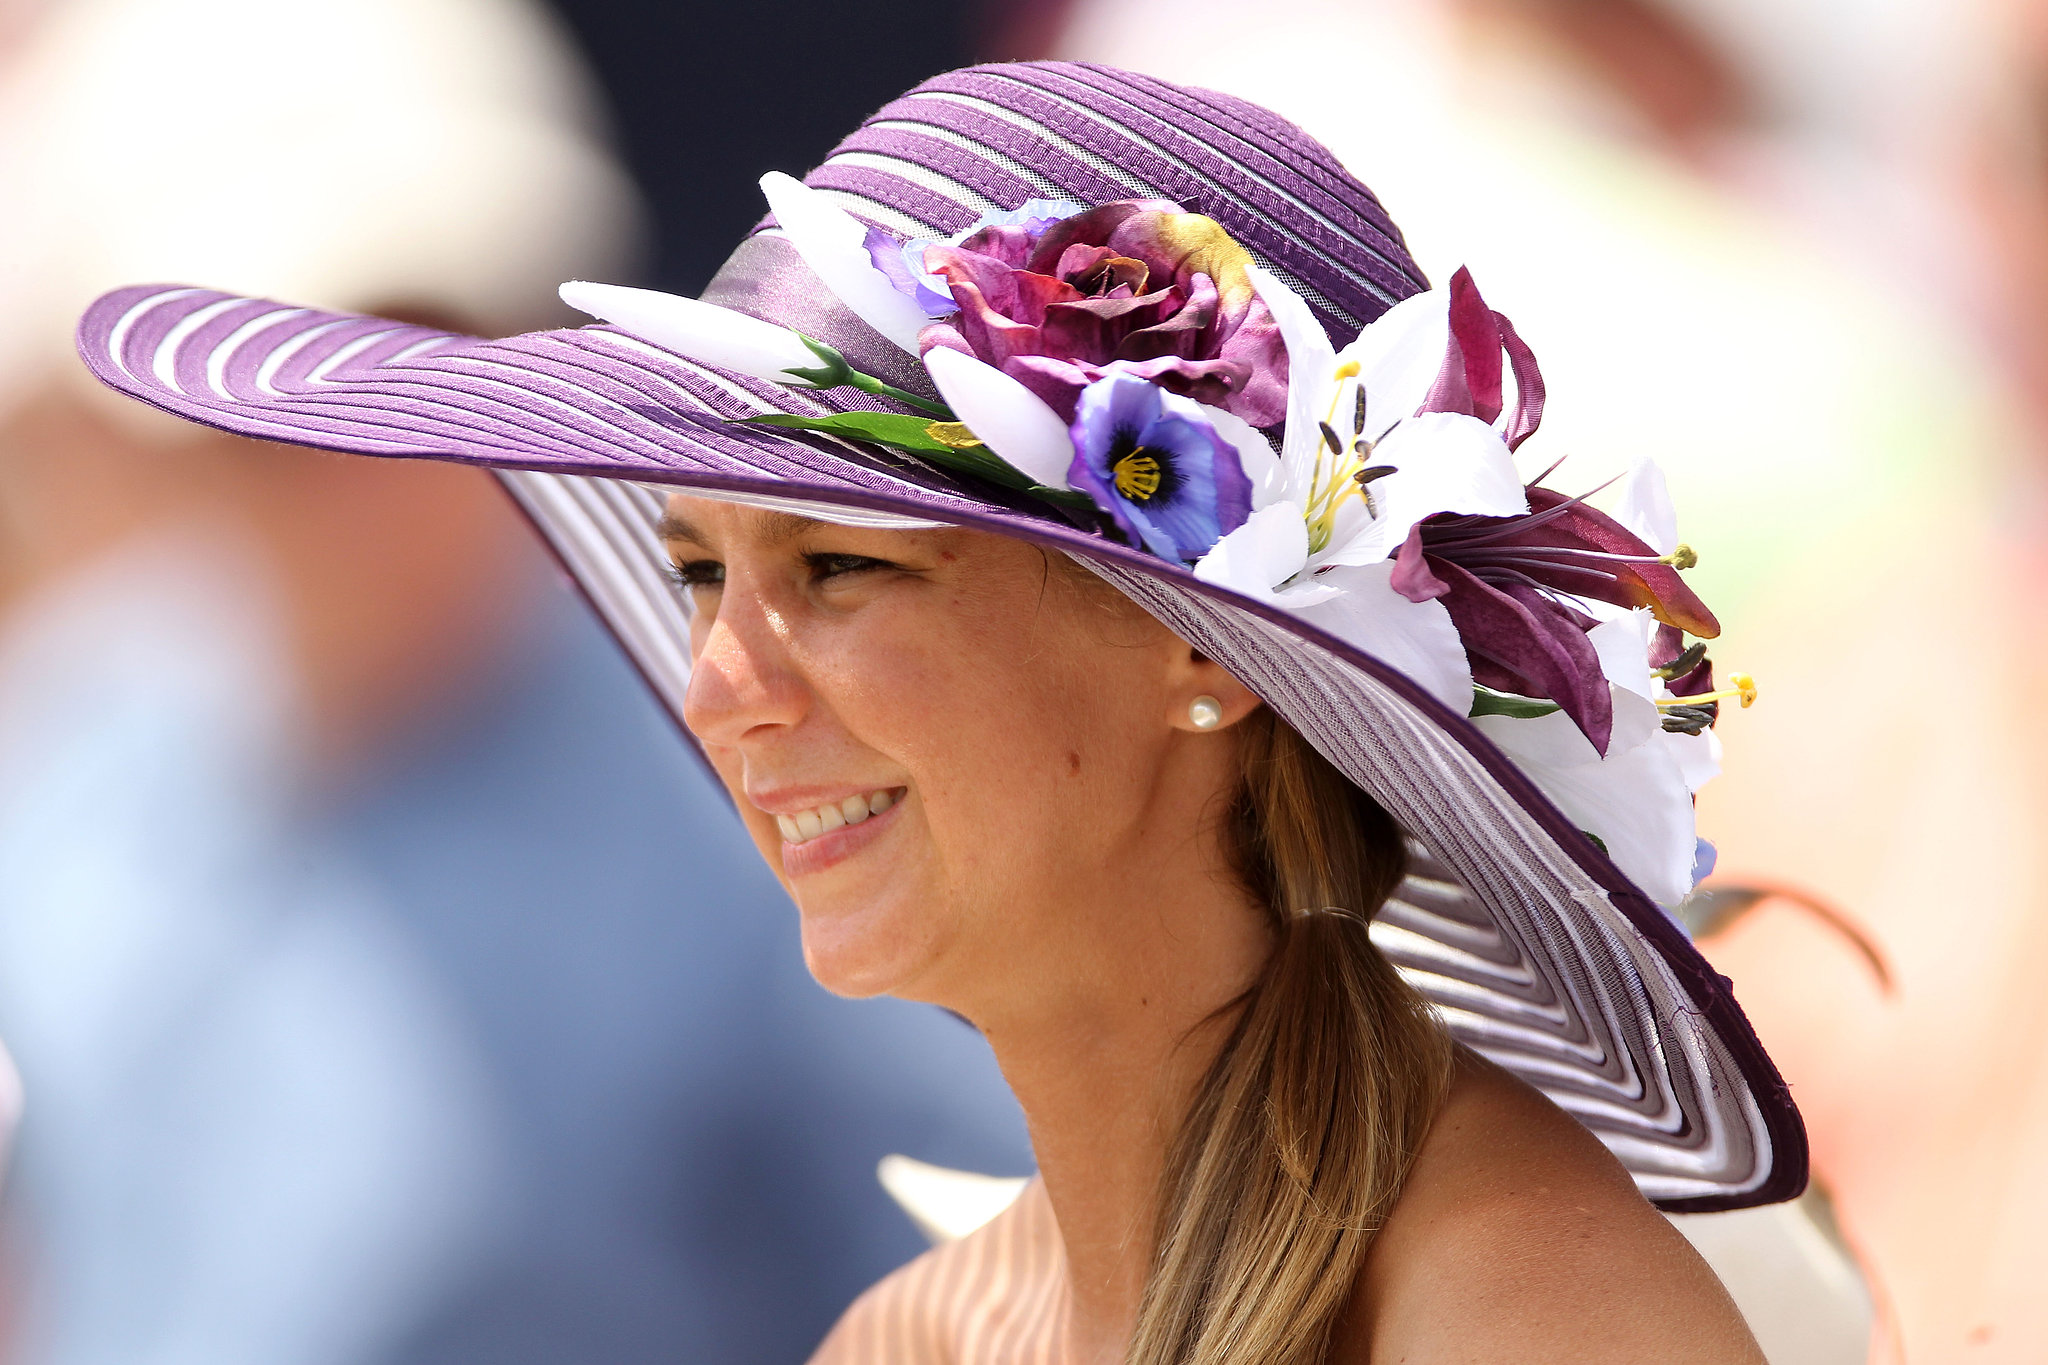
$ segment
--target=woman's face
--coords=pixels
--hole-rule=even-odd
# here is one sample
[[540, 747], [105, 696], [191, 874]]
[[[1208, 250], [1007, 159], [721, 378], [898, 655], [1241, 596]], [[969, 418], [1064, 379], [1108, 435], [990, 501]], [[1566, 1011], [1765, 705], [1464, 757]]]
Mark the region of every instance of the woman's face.
[[[1009, 986], [1039, 990], [1076, 971], [1114, 970], [1102, 947], [1133, 907], [1222, 875], [1212, 826], [1237, 770], [1231, 730], [1196, 731], [1187, 715], [1195, 695], [1216, 695], [1233, 723], [1257, 703], [1239, 685], [1143, 613], [1035, 546], [972, 530], [888, 531], [847, 528], [721, 502], [674, 497], [665, 530], [673, 562], [694, 600], [693, 673], [684, 714], [729, 788], [756, 843], [799, 905], [807, 962], [822, 984], [845, 995], [894, 994], [940, 1002], [973, 1016]], [[1157, 921], [1130, 927], [1136, 937], [1159, 932]]]

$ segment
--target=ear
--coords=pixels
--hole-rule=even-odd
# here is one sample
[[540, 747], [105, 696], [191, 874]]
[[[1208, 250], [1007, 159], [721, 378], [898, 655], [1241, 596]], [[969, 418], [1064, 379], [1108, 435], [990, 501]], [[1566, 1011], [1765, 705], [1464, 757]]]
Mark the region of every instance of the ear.
[[[1234, 725], [1262, 705], [1259, 698], [1220, 665], [1193, 648], [1182, 643], [1177, 649], [1169, 674], [1167, 692], [1169, 698], [1167, 722], [1172, 728], [1189, 732], [1214, 733]], [[1198, 697], [1213, 697], [1221, 709], [1221, 724], [1207, 728], [1197, 725], [1190, 709]]]

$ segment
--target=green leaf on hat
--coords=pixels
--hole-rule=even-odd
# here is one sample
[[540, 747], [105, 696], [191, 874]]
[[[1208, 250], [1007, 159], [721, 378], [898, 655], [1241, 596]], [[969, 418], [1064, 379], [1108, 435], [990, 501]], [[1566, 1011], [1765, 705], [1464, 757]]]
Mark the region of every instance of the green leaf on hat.
[[916, 455], [947, 470], [977, 477], [1054, 503], [1085, 508], [1093, 505], [1085, 495], [1038, 485], [980, 443], [960, 444], [958, 423], [938, 422], [924, 416], [866, 411], [853, 411], [815, 418], [791, 414], [766, 414], [738, 420], [746, 423], [817, 432], [884, 445]]
[[1468, 714], [1472, 716], [1499, 715], [1515, 718], [1534, 718], [1552, 714], [1562, 708], [1554, 701], [1530, 698], [1498, 691], [1482, 686], [1475, 686], [1473, 704]]

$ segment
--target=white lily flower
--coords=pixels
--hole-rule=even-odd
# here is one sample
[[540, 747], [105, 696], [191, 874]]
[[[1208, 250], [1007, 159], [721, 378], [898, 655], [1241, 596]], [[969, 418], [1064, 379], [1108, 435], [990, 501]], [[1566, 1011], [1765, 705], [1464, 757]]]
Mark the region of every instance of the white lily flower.
[[1649, 648], [1656, 621], [1648, 609], [1629, 609], [1594, 600], [1576, 599], [1582, 608], [1601, 622], [1586, 635], [1601, 664], [1602, 672], [1609, 682], [1654, 703], [1658, 698], [1659, 680], [1654, 678], [1649, 661]]
[[[1473, 417], [1444, 413], [1415, 415], [1435, 381], [1449, 344], [1447, 294], [1436, 290], [1398, 303], [1337, 354], [1305, 302], [1269, 273], [1253, 265], [1250, 275], [1286, 340], [1289, 358], [1289, 407], [1283, 443], [1277, 459], [1257, 432], [1246, 431], [1257, 448], [1211, 413], [1212, 424], [1241, 449], [1253, 487], [1255, 512], [1196, 565], [1197, 577], [1288, 607], [1407, 674], [1460, 714], [1469, 709], [1473, 692], [1469, 661], [1448, 612], [1440, 602], [1413, 603], [1391, 588], [1391, 560], [1415, 524], [1440, 512], [1506, 516], [1528, 512], [1526, 494], [1500, 432]], [[1355, 440], [1345, 452], [1332, 451], [1323, 433], [1324, 423]], [[1353, 476], [1372, 465], [1394, 467], [1371, 483], [1369, 497]]]
[[1255, 508], [1243, 524], [1225, 536], [1194, 566], [1197, 578], [1264, 600], [1295, 607], [1330, 596], [1335, 588], [1313, 582], [1275, 587], [1293, 572], [1276, 566], [1301, 565], [1307, 558], [1308, 535], [1305, 523], [1294, 504], [1282, 502]]
[[1447, 609], [1438, 600], [1412, 601], [1391, 587], [1392, 562], [1386, 561], [1372, 565], [1335, 567], [1317, 576], [1315, 586], [1328, 591], [1328, 597], [1293, 607], [1296, 615], [1358, 647], [1404, 674], [1457, 714], [1469, 712], [1474, 694], [1474, 683], [1465, 648]]
[[820, 360], [796, 332], [708, 302], [653, 290], [573, 280], [560, 286], [559, 295], [566, 304], [689, 360], [797, 387], [809, 387], [790, 375], [789, 370], [818, 368]]
[[1717, 733], [1710, 727], [1696, 734], [1668, 733], [1663, 735], [1664, 746], [1677, 764], [1688, 791], [1696, 793], [1704, 784], [1720, 774], [1722, 762], [1722, 743]]
[[[1594, 600], [1580, 600], [1580, 607], [1601, 620], [1588, 634], [1608, 682], [1657, 706], [1675, 698], [1667, 682], [1654, 674], [1649, 663], [1649, 650], [1656, 622], [1650, 610], [1622, 608]], [[1662, 731], [1661, 724], [1652, 742], [1661, 744], [1681, 773], [1688, 793], [1694, 792], [1720, 772], [1721, 742], [1710, 728], [1696, 734]], [[1619, 731], [1610, 743], [1610, 754], [1616, 752], [1621, 739]]]
[[1670, 555], [1678, 546], [1676, 518], [1666, 479], [1660, 467], [1650, 457], [1638, 455], [1634, 460], [1621, 485], [1615, 517], [1621, 525], [1646, 543], [1659, 555]]
[[918, 354], [918, 335], [931, 319], [917, 301], [902, 291], [874, 264], [866, 246], [866, 227], [820, 192], [781, 172], [772, 172], [761, 177], [760, 186], [782, 231], [820, 281], [863, 321], [894, 344], [913, 355]]
[[1474, 723], [1509, 756], [1572, 821], [1599, 840], [1616, 866], [1657, 903], [1673, 907], [1691, 891], [1697, 845], [1690, 786], [1673, 750], [1665, 743], [1656, 705], [1622, 687], [1612, 687], [1616, 736], [1606, 757], [1600, 756], [1571, 719], [1561, 711], [1532, 719], [1492, 715], [1474, 717]]
[[[1245, 466], [1253, 478], [1255, 510], [1289, 506], [1307, 530], [1299, 555], [1293, 541], [1242, 527], [1221, 541], [1197, 573], [1244, 592], [1285, 594], [1326, 567], [1375, 565], [1393, 557], [1416, 523], [1443, 512], [1506, 517], [1529, 511], [1523, 484], [1500, 432], [1475, 418], [1446, 412], [1416, 415], [1443, 363], [1449, 339], [1448, 294], [1433, 290], [1398, 303], [1338, 354], [1303, 299], [1255, 264], [1247, 269], [1288, 345], [1289, 407], [1277, 472]], [[1393, 468], [1362, 488], [1354, 476], [1375, 465]], [[1333, 450], [1323, 432], [1326, 425], [1351, 442], [1344, 451]]]
[[925, 356], [926, 370], [954, 415], [994, 454], [1041, 485], [1065, 491], [1074, 451], [1068, 424], [1032, 390], [1008, 374], [965, 353], [940, 346]]

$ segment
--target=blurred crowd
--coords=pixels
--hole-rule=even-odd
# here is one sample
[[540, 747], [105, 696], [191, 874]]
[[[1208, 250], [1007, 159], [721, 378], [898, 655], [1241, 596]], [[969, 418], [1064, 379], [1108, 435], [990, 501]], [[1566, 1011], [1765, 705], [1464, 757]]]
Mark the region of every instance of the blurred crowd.
[[0, 1356], [13, 1365], [320, 1365], [801, 1360], [854, 1294], [924, 1245], [874, 1180], [885, 1154], [1012, 1174], [1030, 1169], [1021, 1120], [973, 1031], [932, 1009], [830, 999], [805, 975], [792, 912], [690, 750], [564, 583], [493, 479], [476, 471], [343, 460], [203, 432], [96, 393], [69, 352], [70, 320], [115, 280], [194, 280], [331, 307], [390, 311], [487, 334], [566, 322], [553, 290], [563, 278], [632, 279], [674, 234], [738, 236], [749, 202], [707, 226], [654, 218], [611, 146], [601, 97], [560, 16], [516, 0], [51, 0], [10, 16], [0, 104], [0, 1028], [21, 1074], [22, 1118], [0, 1217]]
[[758, 211], [753, 175], [808, 166], [864, 113], [925, 74], [980, 57], [1106, 61], [1251, 97], [1304, 124], [1382, 196], [1433, 280], [1464, 264], [1542, 358], [1553, 396], [1540, 441], [1587, 488], [1650, 453], [1669, 474], [1701, 590], [1730, 628], [1716, 658], [1759, 678], [1762, 701], [1724, 718], [1725, 772], [1700, 801], [1720, 868], [1685, 913], [1791, 1082], [1812, 1135], [1816, 1192], [1784, 1209], [1686, 1220], [1780, 1365], [2048, 1360], [2048, 997], [2032, 968], [2048, 958], [2041, 599], [2048, 561], [2048, 8], [2018, 0], [1045, 0], [784, 6], [774, 35], [714, 4], [501, 0], [0, 0], [0, 1040], [0, 1132], [22, 1113], [0, 1215], [0, 1361], [9, 1365], [798, 1360], [851, 1295], [919, 1245], [872, 1178], [884, 1154], [1013, 1176], [1031, 1161], [1016, 1114], [972, 1032], [932, 1010], [828, 999], [803, 976], [791, 914], [692, 759], [482, 474], [321, 458], [188, 430], [97, 394], [68, 355], [69, 319], [102, 287], [167, 277], [501, 333], [556, 322], [559, 279], [634, 279], [694, 293]]

